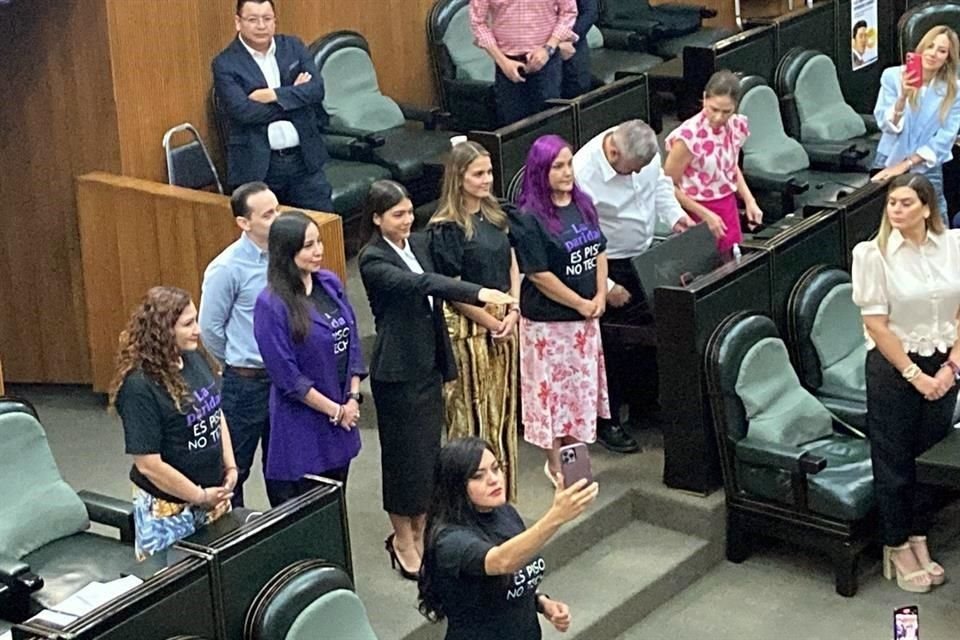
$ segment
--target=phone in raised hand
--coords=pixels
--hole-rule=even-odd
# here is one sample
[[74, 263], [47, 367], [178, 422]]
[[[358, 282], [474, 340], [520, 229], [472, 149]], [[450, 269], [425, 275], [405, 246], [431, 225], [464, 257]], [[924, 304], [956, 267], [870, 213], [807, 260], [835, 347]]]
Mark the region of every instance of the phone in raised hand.
[[571, 486], [581, 479], [586, 479], [587, 486], [593, 482], [592, 470], [588, 450], [586, 444], [582, 443], [573, 444], [562, 446], [559, 451], [561, 468], [565, 488]]

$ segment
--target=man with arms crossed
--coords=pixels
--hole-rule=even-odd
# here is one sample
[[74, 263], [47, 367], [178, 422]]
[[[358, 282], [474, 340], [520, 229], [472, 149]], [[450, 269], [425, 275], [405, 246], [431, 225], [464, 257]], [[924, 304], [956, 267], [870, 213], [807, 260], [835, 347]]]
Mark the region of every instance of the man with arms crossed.
[[642, 120], [630, 120], [597, 135], [576, 152], [573, 161], [575, 178], [579, 186], [594, 201], [602, 230], [606, 238], [609, 272], [607, 310], [601, 318], [611, 415], [611, 420], [598, 420], [598, 441], [609, 450], [625, 453], [639, 451], [639, 445], [619, 424], [620, 409], [630, 388], [629, 381], [639, 372], [645, 379], [643, 398], [652, 404], [656, 401], [656, 355], [649, 347], [639, 354], [636, 348], [619, 344], [609, 327], [613, 324], [642, 325], [654, 322], [641, 285], [632, 268], [631, 259], [646, 250], [652, 243], [655, 223], [658, 218], [675, 232], [681, 232], [694, 224], [675, 199], [673, 181], [663, 173], [655, 132]]
[[331, 188], [322, 169], [327, 156], [320, 129], [327, 121], [322, 106], [324, 91], [323, 82], [307, 49], [298, 38], [276, 34], [276, 17], [273, 0], [238, 0], [234, 24], [239, 36], [213, 60], [214, 85], [217, 97], [229, 120], [229, 135], [226, 141], [228, 167], [227, 182], [233, 188], [246, 182], [264, 181], [284, 204], [321, 211], [332, 211]]
[[265, 370], [253, 332], [253, 311], [257, 297], [267, 285], [269, 227], [277, 216], [278, 199], [262, 181], [239, 186], [232, 194], [231, 205], [237, 225], [242, 229], [241, 237], [230, 245], [209, 264], [204, 274], [199, 313], [202, 340], [207, 350], [224, 365], [222, 396], [222, 409], [230, 426], [238, 477], [232, 501], [235, 507], [244, 506], [244, 484], [250, 473], [258, 442], [262, 441], [262, 460], [266, 461], [269, 435], [269, 401], [270, 380]]

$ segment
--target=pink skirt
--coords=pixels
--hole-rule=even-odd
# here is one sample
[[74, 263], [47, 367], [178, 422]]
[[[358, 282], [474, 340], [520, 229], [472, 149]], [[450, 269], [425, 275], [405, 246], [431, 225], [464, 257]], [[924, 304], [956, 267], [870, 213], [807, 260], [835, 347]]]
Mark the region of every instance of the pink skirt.
[[604, 358], [598, 319], [577, 321], [541, 322], [520, 318], [520, 378], [524, 440], [543, 449], [553, 448], [555, 438], [567, 436], [581, 442], [595, 442], [597, 417], [610, 417]]
[[[719, 216], [726, 223], [727, 230], [723, 237], [717, 240], [717, 247], [720, 254], [724, 255], [730, 251], [734, 244], [740, 244], [743, 239], [740, 223], [739, 210], [735, 194], [731, 193], [722, 198], [713, 200], [698, 200], [698, 203]], [[699, 217], [691, 213], [692, 218], [699, 222]]]

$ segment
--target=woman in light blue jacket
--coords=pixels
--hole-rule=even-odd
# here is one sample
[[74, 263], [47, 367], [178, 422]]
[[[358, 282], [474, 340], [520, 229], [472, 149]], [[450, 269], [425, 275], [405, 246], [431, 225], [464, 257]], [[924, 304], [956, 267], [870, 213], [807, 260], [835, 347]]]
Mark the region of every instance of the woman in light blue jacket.
[[960, 127], [960, 93], [958, 89], [958, 57], [960, 48], [957, 33], [948, 27], [942, 25], [931, 28], [923, 37], [915, 50], [922, 60], [922, 79], [908, 73], [905, 65], [888, 68], [882, 74], [880, 91], [873, 114], [883, 134], [876, 155], [875, 168], [882, 169], [872, 179], [879, 182], [910, 171], [925, 174], [936, 190], [941, 215], [949, 227], [949, 217], [944, 196], [942, 165], [953, 157], [952, 148]]

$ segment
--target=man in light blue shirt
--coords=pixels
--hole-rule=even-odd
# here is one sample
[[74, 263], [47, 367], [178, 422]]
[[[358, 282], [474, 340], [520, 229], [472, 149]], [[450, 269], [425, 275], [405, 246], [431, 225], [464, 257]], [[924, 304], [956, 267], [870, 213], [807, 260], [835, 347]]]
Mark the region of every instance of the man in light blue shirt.
[[238, 480], [234, 491], [233, 506], [244, 506], [243, 484], [249, 476], [258, 441], [262, 443], [262, 459], [266, 461], [269, 435], [269, 397], [270, 383], [253, 332], [253, 311], [257, 297], [267, 285], [268, 239], [270, 226], [277, 216], [278, 200], [274, 193], [263, 182], [252, 182], [240, 186], [232, 194], [231, 205], [237, 224], [243, 231], [240, 237], [210, 262], [204, 274], [199, 313], [199, 319], [204, 345], [224, 366], [222, 397], [222, 409], [229, 425], [238, 471]]

